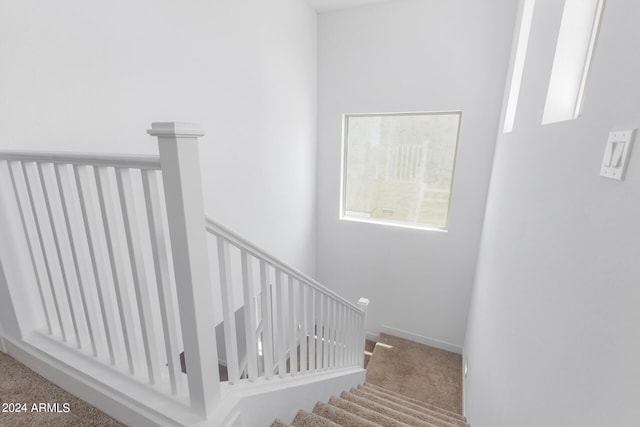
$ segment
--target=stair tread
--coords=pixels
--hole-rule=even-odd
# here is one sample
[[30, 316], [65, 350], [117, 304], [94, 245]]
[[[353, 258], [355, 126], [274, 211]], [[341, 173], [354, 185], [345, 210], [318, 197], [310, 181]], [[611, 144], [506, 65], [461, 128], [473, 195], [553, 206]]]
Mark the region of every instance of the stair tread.
[[388, 393], [369, 387], [365, 386], [358, 386], [358, 390], [368, 393], [377, 397], [399, 405], [401, 405], [410, 409], [418, 411], [434, 417], [462, 427], [468, 426], [465, 420], [458, 417], [451, 416], [447, 411], [443, 412], [438, 407], [431, 405], [427, 406], [423, 405], [419, 405], [407, 399], [391, 395]]
[[406, 413], [389, 408], [367, 399], [345, 391], [341, 394], [341, 398], [376, 412], [392, 418], [398, 421], [412, 426], [437, 427], [437, 426], [429, 422], [420, 419]]
[[425, 412], [412, 409], [406, 406], [388, 400], [356, 388], [352, 388], [350, 392], [355, 395], [374, 402], [396, 411], [405, 413], [439, 427], [449, 427], [458, 425], [451, 422], [446, 421]]
[[462, 415], [443, 408], [436, 405], [418, 400], [402, 394], [371, 383], [365, 383], [363, 387], [366, 388], [372, 389], [390, 396], [393, 396], [406, 401], [414, 404], [420, 406], [438, 411], [453, 418], [456, 418], [466, 422], [466, 417]]
[[420, 420], [415, 419], [416, 423], [408, 424], [392, 417], [372, 410], [358, 404], [335, 396], [330, 399], [329, 404], [350, 412], [358, 416], [369, 420], [383, 427], [421, 427], [428, 426], [427, 422], [422, 425]]
[[318, 402], [312, 412], [300, 410], [290, 425], [276, 419], [271, 427], [333, 427], [337, 426], [362, 427], [469, 427], [465, 418], [445, 410], [439, 412], [436, 406], [418, 401], [370, 384], [364, 384], [343, 393], [339, 397], [333, 396], [328, 403]]
[[339, 427], [339, 425], [319, 415], [302, 410], [300, 410], [294, 419], [292, 423], [293, 427]]
[[358, 427], [377, 427], [380, 425], [337, 407], [324, 403], [318, 402], [314, 408], [313, 413], [321, 416], [332, 421], [341, 426]]

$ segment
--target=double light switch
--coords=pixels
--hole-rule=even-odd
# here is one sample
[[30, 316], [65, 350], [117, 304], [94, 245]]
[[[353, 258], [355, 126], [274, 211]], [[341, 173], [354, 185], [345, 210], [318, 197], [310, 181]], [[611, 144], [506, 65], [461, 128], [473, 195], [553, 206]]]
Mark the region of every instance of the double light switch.
[[624, 178], [628, 162], [635, 133], [635, 129], [632, 130], [616, 131], [610, 133], [606, 144], [604, 157], [602, 162], [600, 174], [601, 176], [618, 180], [623, 180]]

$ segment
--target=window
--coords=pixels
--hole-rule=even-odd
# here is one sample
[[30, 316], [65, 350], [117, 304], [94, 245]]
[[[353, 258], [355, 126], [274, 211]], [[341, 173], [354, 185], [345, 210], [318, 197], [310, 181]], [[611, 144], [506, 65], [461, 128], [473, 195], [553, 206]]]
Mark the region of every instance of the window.
[[566, 0], [564, 7], [560, 29], [543, 116], [542, 124], [546, 124], [575, 119], [580, 115], [583, 104], [583, 99], [588, 72], [597, 36], [604, 0]]
[[512, 75], [506, 109], [504, 124], [504, 132], [511, 132], [513, 129], [518, 100], [521, 86], [527, 49], [532, 23], [535, 4], [535, 0], [524, 0], [522, 7], [520, 26], [518, 34], [516, 49], [512, 67]]
[[456, 151], [461, 118], [461, 112], [418, 112], [414, 113], [354, 114], [344, 115], [341, 219], [420, 228], [446, 230], [447, 225]]

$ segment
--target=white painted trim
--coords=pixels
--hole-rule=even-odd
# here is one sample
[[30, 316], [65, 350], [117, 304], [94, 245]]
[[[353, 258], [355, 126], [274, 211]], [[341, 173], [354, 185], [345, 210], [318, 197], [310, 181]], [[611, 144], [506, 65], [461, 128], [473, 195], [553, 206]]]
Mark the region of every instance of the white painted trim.
[[201, 129], [199, 124], [195, 123], [179, 122], [152, 122], [152, 128], [147, 131], [149, 135], [157, 137], [159, 136], [182, 137], [201, 137], [205, 135], [205, 132]]
[[208, 418], [220, 396], [220, 385], [218, 367], [216, 335], [209, 332], [215, 323], [213, 312], [210, 306], [213, 297], [210, 285], [208, 249], [205, 232], [204, 207], [197, 137], [204, 135], [198, 124], [176, 123], [152, 123], [152, 129], [148, 130], [149, 135], [158, 136], [158, 142], [172, 255], [186, 365], [189, 367], [188, 384], [191, 408], [203, 417]]
[[379, 334], [372, 333], [370, 332], [366, 332], [365, 335], [365, 339], [371, 341], [377, 342], [379, 339]]
[[463, 347], [459, 345], [454, 344], [428, 337], [423, 336], [406, 331], [390, 327], [386, 325], [382, 325], [381, 332], [386, 334], [391, 335], [440, 349], [462, 355], [463, 351]]
[[3, 339], [4, 333], [1, 322], [0, 325], [0, 352], [5, 353], [7, 353], [7, 349]]
[[2, 321], [0, 318], [0, 352], [5, 353], [7, 353], [7, 351], [3, 338], [4, 334], [4, 330], [2, 325]]
[[467, 360], [466, 348], [463, 347], [462, 360], [462, 395], [462, 415], [466, 417], [466, 382], [467, 376], [465, 372], [465, 364]]

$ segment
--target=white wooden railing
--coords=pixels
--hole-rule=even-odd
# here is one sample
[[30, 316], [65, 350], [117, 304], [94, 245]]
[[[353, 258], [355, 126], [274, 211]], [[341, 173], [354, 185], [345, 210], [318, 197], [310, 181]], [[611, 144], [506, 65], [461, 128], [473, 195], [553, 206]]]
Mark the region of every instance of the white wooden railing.
[[27, 245], [45, 321], [47, 334], [110, 365], [171, 394], [179, 394], [184, 382], [179, 361], [181, 331], [176, 316], [177, 311], [175, 282], [170, 273], [171, 262], [163, 197], [159, 184], [161, 180], [160, 159], [156, 156], [119, 156], [47, 153], [1, 152], [0, 159], [5, 160]]
[[[280, 261], [215, 221], [207, 217], [206, 226], [208, 232], [215, 241], [216, 255], [222, 305], [227, 366], [230, 384], [237, 383], [244, 372], [250, 382], [260, 377], [270, 378], [275, 374], [280, 377], [327, 370], [362, 364], [364, 337], [364, 323], [363, 308], [369, 303], [363, 299], [358, 307], [326, 288], [311, 278]], [[244, 307], [244, 331], [236, 331], [235, 309], [239, 304]], [[243, 358], [237, 351], [238, 347], [237, 338], [240, 334], [245, 337], [246, 363], [240, 363]], [[263, 366], [262, 373], [258, 366]]]
[[[15, 200], [2, 203], [15, 203], [39, 297], [33, 304], [41, 309], [44, 321], [39, 333], [115, 371], [170, 398], [188, 405], [195, 414], [208, 418], [222, 397], [217, 358], [223, 354], [229, 377], [227, 389], [240, 383], [253, 384], [260, 378], [286, 382], [287, 378], [362, 365], [367, 300], [352, 304], [305, 275], [293, 269], [215, 221], [204, 216], [197, 139], [204, 134], [196, 125], [176, 123], [154, 123], [148, 133], [158, 137], [159, 156], [131, 156], [0, 151], [0, 167], [5, 168]], [[216, 343], [214, 307], [221, 306], [225, 343]], [[244, 327], [236, 328], [236, 310], [243, 309]], [[184, 352], [187, 374], [182, 374], [179, 354]]]

